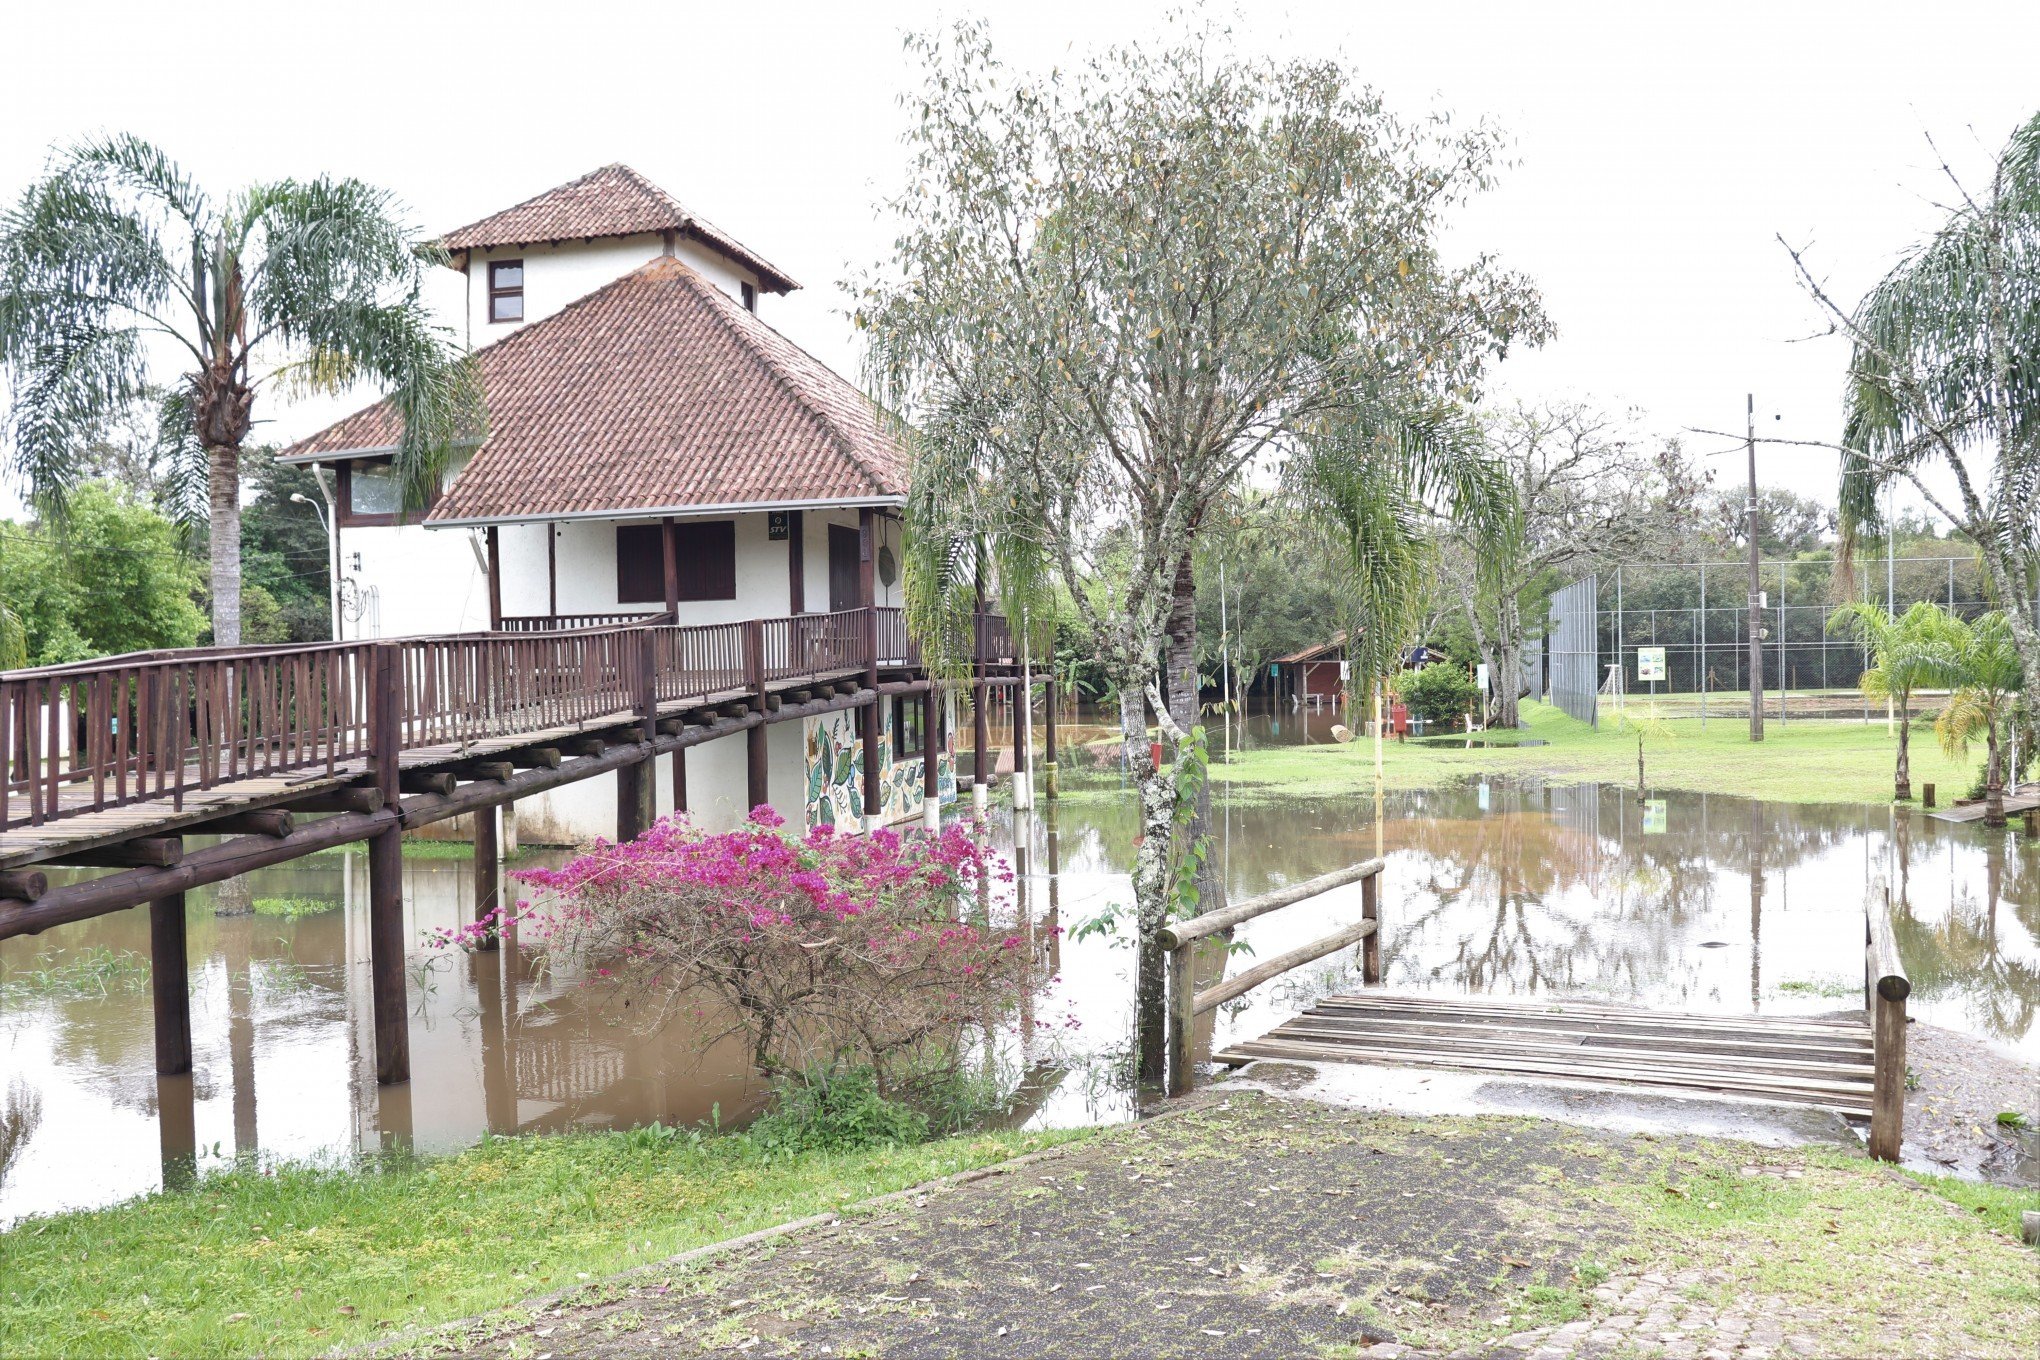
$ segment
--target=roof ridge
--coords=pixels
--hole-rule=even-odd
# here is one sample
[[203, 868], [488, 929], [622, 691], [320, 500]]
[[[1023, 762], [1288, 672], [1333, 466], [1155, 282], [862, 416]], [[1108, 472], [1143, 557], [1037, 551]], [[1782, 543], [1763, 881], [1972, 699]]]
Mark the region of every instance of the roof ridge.
[[815, 358], [782, 333], [736, 301], [678, 257], [661, 257], [654, 265], [669, 261], [683, 271], [691, 285], [696, 285], [708, 295], [713, 309], [725, 326], [743, 342], [743, 350], [754, 359], [837, 448], [877, 492], [887, 491], [884, 478], [858, 455], [850, 438], [824, 413], [814, 408], [794, 377], [786, 372], [776, 357], [760, 349], [742, 331], [744, 325], [754, 325], [824, 369], [831, 376], [843, 382], [878, 411], [878, 407], [862, 389]]

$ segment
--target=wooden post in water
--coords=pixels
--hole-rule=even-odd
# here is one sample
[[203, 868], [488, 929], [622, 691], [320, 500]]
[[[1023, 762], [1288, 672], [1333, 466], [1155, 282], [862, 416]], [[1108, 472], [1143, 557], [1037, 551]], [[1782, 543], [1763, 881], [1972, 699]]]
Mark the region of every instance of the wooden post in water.
[[[386, 1085], [409, 1081], [409, 1065], [403, 924], [401, 826], [395, 820], [368, 840], [370, 968], [378, 1084]], [[370, 719], [371, 767], [386, 807], [398, 806], [402, 708], [402, 680], [399, 647], [382, 641], [371, 648]]]
[[1362, 965], [1363, 983], [1370, 985], [1379, 984], [1382, 980], [1379, 916], [1380, 874], [1376, 873], [1362, 879], [1362, 920], [1376, 923], [1375, 928], [1362, 942]]
[[1168, 1094], [1173, 1097], [1188, 1094], [1194, 1085], [1193, 1061], [1195, 1028], [1194, 999], [1194, 965], [1196, 942], [1191, 940], [1171, 950], [1168, 956], [1168, 1008], [1169, 1012], [1167, 1086]]
[[156, 1070], [159, 1075], [176, 1075], [190, 1072], [192, 1065], [187, 944], [184, 894], [180, 892], [149, 903], [151, 930], [151, 978], [155, 1034]]
[[1051, 800], [1059, 798], [1058, 759], [1058, 710], [1059, 688], [1053, 676], [1054, 657], [1052, 650], [1049, 656], [1050, 676], [1045, 682], [1045, 743], [1043, 769], [1045, 797]]
[[645, 744], [645, 757], [617, 769], [617, 840], [621, 845], [645, 834], [655, 817], [655, 780], [650, 745], [655, 735], [656, 701], [651, 632], [646, 628], [624, 635], [631, 644], [623, 659], [632, 669], [639, 725], [638, 740]]
[[1933, 809], [1936, 805], [1936, 785], [1930, 781], [1923, 785], [1922, 798], [1922, 806], [1927, 809]]
[[488, 922], [488, 929], [476, 942], [476, 949], [493, 952], [497, 947], [500, 922], [494, 917], [501, 907], [500, 826], [500, 806], [492, 804], [478, 809], [473, 814], [474, 882], [474, 918], [477, 923]]
[[688, 811], [686, 748], [673, 750], [671, 757], [671, 775], [673, 811], [678, 812]]
[[1887, 902], [1869, 907], [1866, 935], [1866, 991], [1871, 1013], [1874, 1054], [1873, 1090], [1868, 1150], [1875, 1159], [1897, 1162], [1901, 1153], [1905, 1096], [1907, 1004], [1911, 985], [1898, 953]]

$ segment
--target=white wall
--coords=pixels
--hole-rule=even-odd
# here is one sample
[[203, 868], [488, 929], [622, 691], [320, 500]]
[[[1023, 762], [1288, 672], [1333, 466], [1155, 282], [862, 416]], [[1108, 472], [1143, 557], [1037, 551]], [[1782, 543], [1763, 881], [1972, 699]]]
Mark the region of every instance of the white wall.
[[[498, 248], [470, 253], [467, 269], [467, 338], [470, 349], [492, 344], [524, 326], [551, 316], [570, 303], [635, 270], [665, 252], [661, 236], [655, 233], [629, 237]], [[519, 259], [524, 263], [524, 316], [522, 322], [492, 322], [489, 318], [488, 263]], [[740, 283], [757, 283], [755, 274], [685, 238], [676, 242], [675, 255], [735, 298], [741, 298]]]
[[[622, 522], [654, 523], [658, 521], [585, 520], [549, 525], [504, 526], [499, 538], [503, 575], [503, 611], [508, 615], [548, 613], [546, 535], [553, 535], [557, 557], [558, 611], [562, 615], [661, 610], [664, 602], [622, 603], [617, 599], [616, 528]], [[786, 615], [790, 604], [789, 543], [769, 539], [767, 513], [707, 516], [736, 522], [736, 599], [725, 601], [682, 602], [680, 623], [710, 623]], [[858, 513], [853, 509], [805, 514], [805, 604], [811, 613], [828, 608], [828, 522], [856, 526]], [[877, 603], [894, 608], [903, 602], [903, 586], [897, 572], [893, 585], [877, 584]], [[899, 525], [880, 519], [881, 543], [890, 545], [897, 564], [900, 554]]]
[[343, 528], [339, 529], [340, 578], [353, 582], [354, 590], [342, 594], [364, 605], [356, 618], [343, 611], [341, 620], [343, 640], [487, 629], [489, 622], [489, 593], [486, 575], [467, 530], [432, 530], [416, 525]]
[[[535, 795], [517, 802], [518, 837], [521, 844], [580, 844], [599, 836], [613, 839], [616, 833], [616, 776], [608, 773]], [[712, 831], [724, 831], [740, 823], [749, 811], [747, 734], [738, 733], [688, 749], [687, 770], [690, 814], [694, 823]], [[767, 725], [767, 790], [770, 803], [792, 826], [803, 826], [806, 810], [805, 722], [788, 721]], [[656, 812], [663, 816], [673, 810], [670, 755], [657, 758]]]

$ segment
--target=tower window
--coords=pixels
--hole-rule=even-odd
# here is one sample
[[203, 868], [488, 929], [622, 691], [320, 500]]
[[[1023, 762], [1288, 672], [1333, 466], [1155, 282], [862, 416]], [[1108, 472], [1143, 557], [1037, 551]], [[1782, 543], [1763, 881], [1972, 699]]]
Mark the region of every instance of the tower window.
[[489, 262], [488, 283], [489, 317], [491, 322], [521, 322], [525, 317], [524, 298], [523, 261], [519, 260]]

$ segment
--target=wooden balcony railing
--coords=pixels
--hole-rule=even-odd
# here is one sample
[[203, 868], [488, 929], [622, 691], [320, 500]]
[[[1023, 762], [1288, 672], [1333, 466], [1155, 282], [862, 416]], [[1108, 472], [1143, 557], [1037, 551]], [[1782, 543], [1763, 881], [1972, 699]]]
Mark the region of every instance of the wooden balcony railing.
[[[179, 810], [187, 793], [241, 780], [312, 770], [334, 773], [370, 755], [370, 687], [377, 647], [394, 648], [399, 692], [397, 750], [447, 747], [626, 718], [651, 704], [681, 704], [744, 690], [887, 665], [917, 665], [918, 652], [898, 610], [857, 610], [706, 625], [675, 625], [663, 614], [577, 628], [548, 627], [364, 642], [150, 652], [0, 674], [0, 828], [29, 825], [149, 800], [167, 800]], [[1005, 619], [985, 614], [976, 626], [987, 660], [1002, 662], [1013, 656]]]
[[497, 631], [517, 633], [567, 631], [601, 627], [623, 627], [671, 621], [671, 616], [661, 611], [623, 612], [546, 615], [504, 616]]

